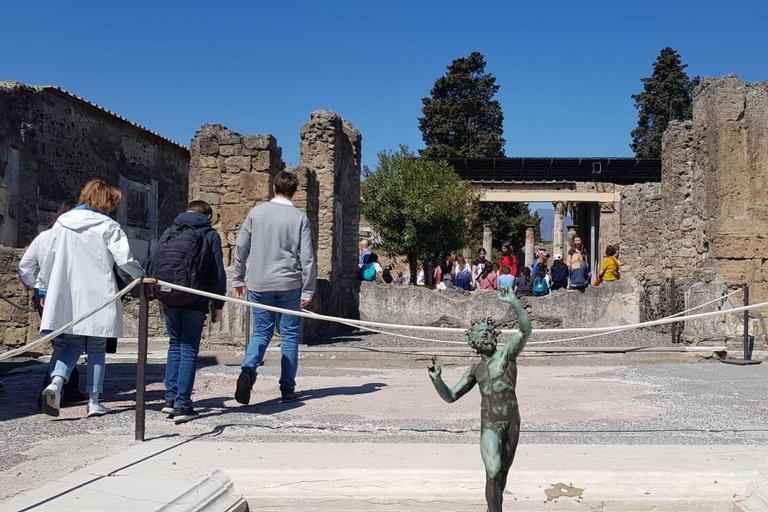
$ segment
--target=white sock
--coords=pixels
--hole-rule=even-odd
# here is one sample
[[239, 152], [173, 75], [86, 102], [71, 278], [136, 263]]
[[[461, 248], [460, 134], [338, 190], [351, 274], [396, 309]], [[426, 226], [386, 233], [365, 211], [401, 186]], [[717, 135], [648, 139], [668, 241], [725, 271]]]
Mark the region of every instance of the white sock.
[[99, 393], [95, 392], [91, 392], [89, 395], [89, 401], [90, 405], [94, 405], [94, 406], [99, 404]]
[[64, 378], [61, 376], [56, 376], [52, 378], [52, 384], [59, 388], [60, 391], [62, 389], [65, 382], [64, 383]]

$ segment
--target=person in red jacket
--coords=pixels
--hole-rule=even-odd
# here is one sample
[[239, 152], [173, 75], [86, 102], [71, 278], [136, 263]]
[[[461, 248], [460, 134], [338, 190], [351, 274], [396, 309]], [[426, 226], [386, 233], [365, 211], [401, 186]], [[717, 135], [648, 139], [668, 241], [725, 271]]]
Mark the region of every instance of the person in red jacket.
[[502, 247], [501, 252], [498, 263], [501, 268], [507, 265], [510, 269], [510, 273], [513, 277], [517, 277], [518, 267], [517, 259], [513, 252], [511, 244], [505, 243]]

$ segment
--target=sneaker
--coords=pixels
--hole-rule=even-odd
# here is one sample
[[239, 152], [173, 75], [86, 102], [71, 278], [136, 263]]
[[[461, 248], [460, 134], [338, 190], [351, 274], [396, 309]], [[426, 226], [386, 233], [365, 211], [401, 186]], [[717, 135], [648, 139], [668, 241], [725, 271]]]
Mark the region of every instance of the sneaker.
[[174, 402], [175, 404], [175, 399], [165, 399], [163, 408], [161, 410], [162, 413], [170, 415], [172, 417], [175, 411]]
[[41, 392], [42, 406], [42, 411], [47, 415], [57, 417], [59, 416], [61, 401], [61, 389], [54, 384], [50, 384]]
[[87, 417], [96, 417], [105, 415], [113, 411], [112, 410], [100, 403], [93, 404], [89, 403], [87, 406]]
[[179, 424], [193, 420], [199, 417], [199, 413], [190, 407], [176, 408], [173, 416], [173, 420], [175, 424]]
[[295, 392], [286, 390], [285, 391], [281, 391], [281, 402], [284, 403], [291, 403], [296, 401], [297, 397]]
[[252, 387], [255, 380], [249, 373], [243, 371], [238, 378], [236, 387], [235, 398], [237, 402], [244, 405], [248, 405], [250, 400]]

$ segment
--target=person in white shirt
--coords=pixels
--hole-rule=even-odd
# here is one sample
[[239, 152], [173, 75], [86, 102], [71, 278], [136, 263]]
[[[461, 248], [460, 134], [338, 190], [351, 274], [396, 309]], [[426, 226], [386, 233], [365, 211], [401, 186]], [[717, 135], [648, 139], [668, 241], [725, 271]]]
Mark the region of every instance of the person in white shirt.
[[[64, 202], [49, 223], [47, 229], [38, 234], [28, 247], [21, 259], [19, 265], [19, 278], [28, 290], [34, 290], [34, 304], [41, 317], [43, 309], [39, 302], [41, 296], [35, 286], [36, 277], [50, 246], [51, 230], [60, 216], [71, 210], [78, 204], [74, 201], [70, 200]], [[74, 367], [68, 381], [64, 386], [62, 399], [69, 403], [81, 402], [87, 398], [79, 390], [79, 375], [76, 367]], [[50, 365], [44, 376], [41, 391], [51, 383], [50, 373], [54, 370], [55, 357], [52, 357]], [[38, 396], [38, 406], [42, 407], [42, 398]], [[55, 340], [51, 340], [51, 345], [55, 347]]]
[[425, 285], [425, 276], [423, 266], [419, 265], [417, 271], [416, 285]]

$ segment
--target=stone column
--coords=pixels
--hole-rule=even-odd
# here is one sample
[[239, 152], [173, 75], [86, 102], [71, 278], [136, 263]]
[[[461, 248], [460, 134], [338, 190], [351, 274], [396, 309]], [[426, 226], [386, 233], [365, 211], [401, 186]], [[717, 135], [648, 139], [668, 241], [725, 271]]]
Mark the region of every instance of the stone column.
[[487, 251], [489, 259], [491, 257], [493, 242], [493, 234], [491, 228], [488, 226], [484, 226], [483, 231], [483, 248]]
[[569, 225], [568, 228], [568, 232], [567, 236], [568, 240], [568, 247], [569, 249], [572, 244], [573, 239], [577, 234], [577, 226], [575, 225]]
[[565, 202], [554, 202], [555, 210], [553, 238], [553, 254], [563, 254], [563, 222], [565, 210]]
[[525, 266], [532, 267], [534, 259], [534, 245], [535, 241], [534, 236], [534, 228], [530, 226], [526, 228], [525, 245]]

